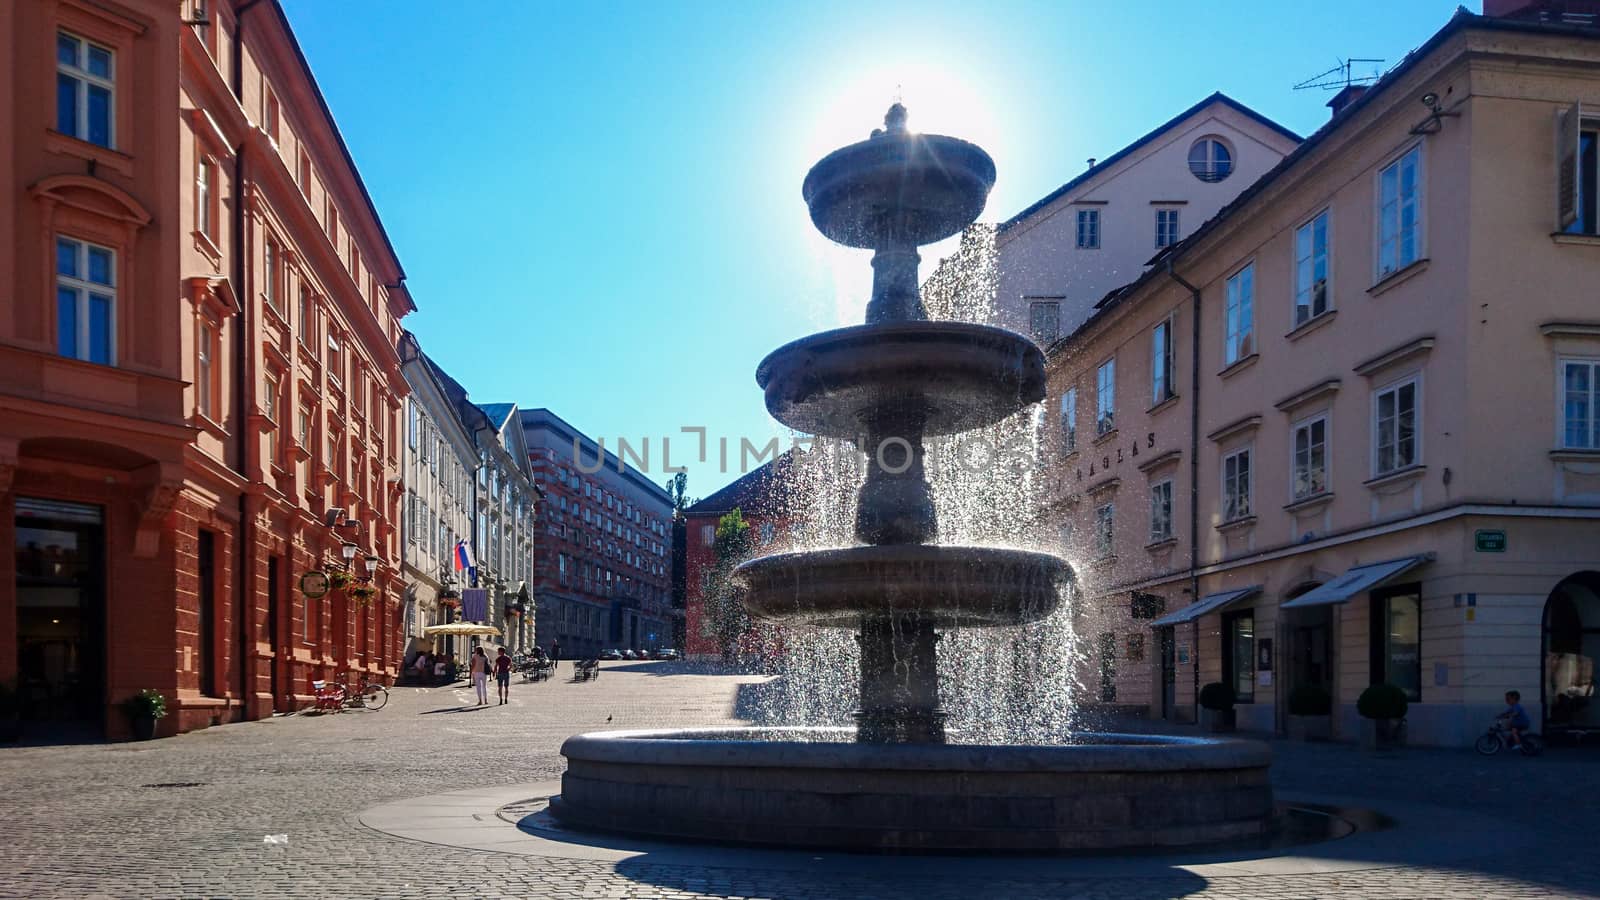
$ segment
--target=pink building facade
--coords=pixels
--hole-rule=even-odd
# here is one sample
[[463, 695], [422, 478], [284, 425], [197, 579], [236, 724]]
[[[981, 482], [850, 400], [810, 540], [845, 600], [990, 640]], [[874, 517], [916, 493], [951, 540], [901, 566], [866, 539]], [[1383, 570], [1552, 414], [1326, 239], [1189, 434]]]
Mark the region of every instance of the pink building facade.
[[[205, 21], [169, 0], [49, 0], [0, 7], [0, 38], [15, 75], [0, 97], [0, 265], [11, 301], [0, 307], [0, 538], [15, 547], [0, 575], [0, 680], [18, 688], [27, 718], [79, 720], [115, 736], [127, 730], [116, 704], [139, 689], [154, 688], [170, 700], [163, 733], [265, 715], [305, 701], [311, 679], [353, 670], [390, 677], [399, 663], [399, 408], [406, 390], [395, 351], [400, 319], [413, 308], [395, 254], [277, 2], [207, 3]], [[361, 603], [340, 590], [313, 600], [299, 589], [304, 573], [337, 567], [346, 541], [374, 563], [375, 598]]]
[[[1600, 334], [1592, 297], [1600, 240], [1594, 191], [1600, 95], [1585, 71], [1600, 59], [1600, 31], [1461, 14], [1209, 223], [1164, 254], [1144, 277], [1105, 298], [1085, 325], [1050, 349], [1050, 416], [1056, 487], [1048, 515], [1082, 574], [1087, 598], [1078, 615], [1092, 645], [1082, 684], [1088, 698], [1187, 720], [1201, 685], [1220, 681], [1236, 694], [1240, 727], [1258, 731], [1318, 730], [1346, 740], [1360, 733], [1356, 699], [1371, 683], [1396, 683], [1410, 695], [1409, 739], [1417, 743], [1467, 745], [1516, 689], [1550, 732], [1600, 724], [1592, 699], [1600, 598], [1600, 447], [1594, 410]], [[1332, 696], [1331, 715], [1303, 717], [1290, 699], [1305, 688]]]

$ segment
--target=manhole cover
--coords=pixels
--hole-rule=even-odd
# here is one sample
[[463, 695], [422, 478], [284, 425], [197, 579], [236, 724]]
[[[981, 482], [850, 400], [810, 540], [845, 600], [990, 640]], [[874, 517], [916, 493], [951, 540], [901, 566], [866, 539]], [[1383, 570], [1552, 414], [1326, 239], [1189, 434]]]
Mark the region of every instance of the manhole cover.
[[165, 783], [152, 783], [141, 785], [142, 788], [156, 789], [179, 788], [184, 788], [202, 786], [208, 784], [204, 782], [167, 782]]

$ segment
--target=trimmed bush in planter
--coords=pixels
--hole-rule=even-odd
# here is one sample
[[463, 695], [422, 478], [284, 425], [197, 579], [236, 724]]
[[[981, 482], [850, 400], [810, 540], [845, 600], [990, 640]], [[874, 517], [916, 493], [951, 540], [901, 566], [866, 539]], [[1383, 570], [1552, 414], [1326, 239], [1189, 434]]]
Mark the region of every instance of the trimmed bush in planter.
[[1395, 685], [1386, 683], [1370, 686], [1358, 697], [1357, 710], [1363, 718], [1362, 743], [1365, 748], [1371, 750], [1385, 750], [1401, 742], [1402, 724], [1410, 703], [1404, 690]]
[[1214, 682], [1202, 686], [1199, 696], [1200, 705], [1206, 711], [1205, 718], [1208, 729], [1213, 732], [1228, 732], [1233, 730], [1235, 726], [1234, 693], [1225, 684]]
[[154, 737], [158, 720], [166, 715], [167, 709], [166, 699], [160, 692], [152, 689], [143, 689], [124, 701], [124, 708], [130, 717], [136, 739], [147, 740]]
[[1297, 740], [1325, 740], [1331, 737], [1331, 721], [1332, 697], [1326, 689], [1317, 684], [1304, 684], [1295, 688], [1290, 694], [1287, 701], [1288, 716], [1287, 728], [1290, 738]]

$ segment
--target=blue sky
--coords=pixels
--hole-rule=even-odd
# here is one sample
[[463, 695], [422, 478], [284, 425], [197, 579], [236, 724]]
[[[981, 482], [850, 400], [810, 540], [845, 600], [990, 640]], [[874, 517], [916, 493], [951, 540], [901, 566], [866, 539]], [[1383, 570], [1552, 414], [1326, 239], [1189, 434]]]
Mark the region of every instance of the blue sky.
[[[765, 440], [782, 432], [767, 417], [752, 372], [767, 351], [811, 331], [853, 323], [869, 284], [868, 253], [833, 248], [810, 228], [799, 187], [808, 166], [837, 145], [864, 138], [900, 90], [917, 130], [950, 133], [978, 142], [993, 155], [1000, 175], [983, 220], [1002, 220], [1212, 91], [1220, 90], [1304, 135], [1325, 122], [1327, 93], [1290, 87], [1347, 57], [1378, 57], [1391, 67], [1445, 23], [1457, 4], [1448, 0], [1352, 0], [1331, 4], [1264, 2], [935, 2], [459, 3], [434, 0], [284, 0], [292, 24], [399, 253], [419, 310], [404, 323], [477, 400], [547, 407], [608, 446], [650, 438], [650, 473], [661, 480], [660, 437], [674, 436], [673, 464], [684, 462], [695, 440], [680, 428], [705, 426], [712, 438]], [[691, 495], [705, 496], [738, 475], [719, 471], [714, 450], [708, 465], [689, 459]], [[941, 253], [924, 251], [924, 277]]]

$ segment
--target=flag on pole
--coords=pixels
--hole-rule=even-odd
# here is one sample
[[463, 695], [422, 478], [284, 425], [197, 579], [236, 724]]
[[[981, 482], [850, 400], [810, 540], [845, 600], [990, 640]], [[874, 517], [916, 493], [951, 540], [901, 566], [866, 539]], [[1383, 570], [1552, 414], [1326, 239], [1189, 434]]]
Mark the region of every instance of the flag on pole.
[[470, 549], [464, 540], [458, 540], [453, 554], [454, 568], [455, 571], [461, 571], [473, 568], [474, 564], [471, 555]]

